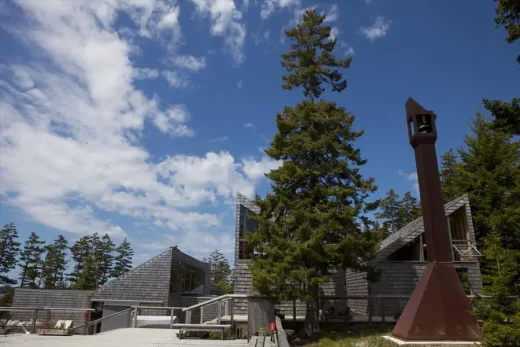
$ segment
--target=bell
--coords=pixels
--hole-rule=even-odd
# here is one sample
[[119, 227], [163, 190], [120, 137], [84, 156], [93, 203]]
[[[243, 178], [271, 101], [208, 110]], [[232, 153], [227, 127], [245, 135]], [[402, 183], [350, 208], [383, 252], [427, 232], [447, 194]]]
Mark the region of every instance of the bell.
[[424, 124], [419, 125], [418, 129], [419, 133], [431, 132], [431, 125], [423, 123]]

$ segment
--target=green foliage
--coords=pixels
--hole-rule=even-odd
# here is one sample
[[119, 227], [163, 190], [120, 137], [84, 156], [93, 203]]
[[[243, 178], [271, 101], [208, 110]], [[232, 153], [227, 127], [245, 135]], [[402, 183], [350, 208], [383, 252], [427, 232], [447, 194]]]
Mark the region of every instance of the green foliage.
[[372, 347], [392, 347], [397, 346], [396, 344], [383, 338], [384, 335], [389, 335], [390, 331], [367, 326], [362, 325], [358, 326], [352, 326], [342, 331], [341, 329], [321, 332], [316, 338], [316, 342], [303, 345], [309, 347], [357, 347], [361, 346]]
[[44, 245], [45, 241], [41, 240], [38, 235], [32, 232], [27, 240], [24, 244], [24, 248], [20, 253], [19, 265], [21, 269], [20, 274], [20, 287], [38, 288], [41, 275], [42, 256], [45, 251]]
[[382, 224], [383, 229], [385, 229], [387, 233], [391, 233], [397, 231], [421, 215], [421, 210], [416, 198], [406, 191], [402, 199], [399, 199], [399, 195], [391, 188], [386, 194], [385, 198], [380, 201], [379, 208], [381, 211], [375, 214], [376, 218], [383, 221]]
[[132, 264], [132, 259], [134, 252], [126, 238], [125, 238], [121, 244], [116, 248], [116, 255], [114, 259], [114, 264], [113, 268], [112, 277], [116, 278], [121, 276], [131, 270]]
[[511, 134], [493, 128], [493, 121], [488, 120], [477, 114], [472, 123], [473, 136], [465, 136], [465, 148], [459, 148], [458, 153], [460, 159], [447, 170], [443, 167], [443, 190], [449, 192], [454, 196], [459, 196], [468, 192], [470, 201], [477, 242], [478, 246], [482, 248], [483, 239], [495, 228], [502, 240], [504, 247], [512, 249], [520, 249], [520, 145], [519, 141], [514, 141]]
[[97, 289], [98, 282], [98, 275], [97, 270], [95, 266], [95, 259], [93, 253], [88, 253], [84, 259], [83, 265], [80, 273], [74, 285], [74, 289], [88, 290], [92, 290]]
[[460, 188], [458, 185], [459, 176], [458, 178], [458, 166], [457, 158], [452, 149], [450, 148], [447, 152], [441, 155], [441, 185], [444, 197], [444, 203], [448, 202], [460, 196], [461, 194]]
[[360, 172], [360, 167], [366, 163], [353, 144], [364, 132], [353, 130], [354, 116], [334, 103], [322, 100], [314, 101], [324, 92], [323, 84], [330, 84], [333, 92], [345, 89], [346, 82], [338, 70], [331, 71], [329, 67], [345, 68], [349, 65], [351, 59], [337, 60], [331, 55], [336, 41], [329, 39], [330, 27], [322, 25], [326, 16], [319, 16], [315, 10], [307, 10], [303, 17], [303, 23], [285, 33], [293, 42], [290, 53], [283, 55], [283, 65], [290, 74], [283, 77], [285, 90], [302, 86], [305, 100], [293, 107], [286, 106], [276, 119], [278, 132], [265, 153], [272, 158], [283, 162], [282, 166], [266, 175], [272, 182], [272, 192], [262, 199], [257, 195], [256, 202], [261, 211], [259, 215], [250, 218], [260, 223], [258, 229], [247, 236], [252, 254], [251, 267], [254, 287], [262, 294], [280, 299], [300, 298], [306, 302], [307, 310], [304, 332], [310, 336], [319, 330], [317, 303], [320, 283], [326, 282], [332, 269], [361, 268], [359, 261], [370, 257], [374, 254], [376, 243], [375, 237], [368, 230], [370, 222], [363, 214], [375, 209], [376, 205], [366, 203], [367, 196], [376, 189], [373, 178], [365, 179]]
[[511, 133], [515, 135], [520, 135], [520, 99], [514, 97], [510, 103], [494, 100], [490, 100], [484, 99], [483, 102], [486, 109], [490, 111], [493, 116], [495, 120], [493, 124], [494, 128], [498, 130], [503, 130], [507, 132]]
[[[14, 296], [14, 289], [11, 288], [7, 293], [0, 297], [0, 307], [11, 307]], [[0, 313], [0, 319], [6, 318], [9, 314], [9, 312], [5, 311], [1, 312]]]
[[336, 59], [332, 53], [336, 44], [336, 39], [330, 39], [331, 27], [322, 25], [326, 16], [319, 16], [315, 10], [307, 10], [303, 16], [303, 22], [295, 28], [284, 31], [288, 38], [292, 40], [291, 48], [290, 52], [282, 55], [283, 60], [281, 65], [290, 73], [282, 77], [284, 89], [291, 90], [296, 87], [302, 87], [304, 95], [312, 100], [319, 98], [325, 89], [321, 84], [326, 83], [332, 87], [332, 91], [343, 91], [347, 86], [346, 82], [338, 68], [348, 68], [352, 59], [350, 56], [344, 59]]
[[[516, 41], [520, 36], [520, 0], [498, 0], [497, 7], [495, 11], [497, 16], [494, 18], [496, 24], [504, 27], [507, 31], [508, 35], [506, 39], [507, 43], [512, 43]], [[520, 64], [520, 54], [517, 58], [517, 60]]]
[[518, 281], [520, 274], [520, 250], [516, 249], [513, 250], [503, 249], [500, 235], [496, 232], [493, 232], [485, 238], [485, 247], [482, 253], [484, 259], [488, 265], [484, 270], [483, 279], [484, 285], [483, 294], [490, 297], [479, 297], [474, 302], [476, 309], [476, 316], [483, 321], [484, 345], [488, 347], [506, 347], [520, 346], [520, 303], [518, 299], [520, 292], [520, 287]]
[[57, 239], [52, 244], [45, 246], [46, 254], [42, 269], [42, 280], [44, 287], [48, 289], [57, 288], [66, 288], [65, 277], [65, 271], [67, 262], [66, 257], [68, 246], [68, 242], [63, 235], [59, 235]]
[[83, 271], [84, 265], [87, 259], [91, 254], [93, 250], [93, 246], [95, 239], [92, 235], [85, 235], [78, 240], [70, 249], [74, 263], [73, 271], [69, 274], [69, 280], [72, 286], [77, 289], [84, 289], [82, 288], [78, 288], [78, 284]]
[[15, 224], [11, 222], [4, 225], [4, 226], [0, 231], [0, 285], [7, 285], [16, 284], [17, 280], [9, 277], [9, 272], [15, 269], [17, 262], [17, 256], [20, 250], [20, 244], [21, 243], [17, 242], [18, 236], [17, 230]]
[[97, 270], [97, 285], [101, 286], [108, 282], [112, 275], [113, 271], [113, 263], [114, 257], [115, 245], [108, 234], [105, 234], [96, 246], [94, 254], [95, 265]]
[[220, 295], [233, 293], [232, 279], [231, 276], [231, 269], [228, 261], [222, 253], [217, 249], [210, 254], [209, 258], [204, 258], [203, 261], [209, 264], [211, 268], [211, 284], [218, 288], [219, 294]]

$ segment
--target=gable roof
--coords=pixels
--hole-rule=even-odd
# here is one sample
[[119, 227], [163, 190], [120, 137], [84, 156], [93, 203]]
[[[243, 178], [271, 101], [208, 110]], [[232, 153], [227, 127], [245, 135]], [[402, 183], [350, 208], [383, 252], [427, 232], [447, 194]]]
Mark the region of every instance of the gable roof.
[[[399, 230], [393, 233], [382, 242], [379, 250], [374, 260], [384, 260], [388, 256], [415, 239], [417, 237], [424, 233], [424, 227], [423, 218], [422, 216], [409, 223]], [[473, 227], [469, 205], [469, 199], [467, 194], [465, 194], [449, 202], [444, 205], [445, 216], [448, 216], [460, 208], [464, 206], [466, 207], [466, 212], [468, 216], [468, 224], [472, 241], [474, 242], [474, 236]]]
[[[126, 284], [125, 282], [132, 281], [131, 277], [138, 276], [143, 269], [146, 273], [148, 269], [157, 269], [156, 263], [161, 262], [165, 262], [171, 264], [172, 247], [169, 247], [166, 251], [162, 252], [154, 257], [148, 260], [124, 274], [108, 282], [93, 292], [92, 295], [94, 296], [99, 293], [104, 293], [111, 290], [115, 286], [122, 284]], [[168, 283], [169, 281], [169, 270], [163, 274], [168, 276]], [[171, 266], [170, 264], [168, 268]]]

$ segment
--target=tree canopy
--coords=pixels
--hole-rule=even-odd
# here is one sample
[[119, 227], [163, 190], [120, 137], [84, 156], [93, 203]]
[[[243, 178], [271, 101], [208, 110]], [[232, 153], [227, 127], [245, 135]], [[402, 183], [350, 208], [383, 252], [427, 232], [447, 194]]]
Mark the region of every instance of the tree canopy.
[[334, 103], [320, 99], [330, 85], [331, 92], [342, 92], [347, 84], [340, 70], [349, 67], [352, 58], [336, 59], [332, 53], [337, 41], [330, 37], [330, 27], [324, 25], [325, 15], [319, 15], [315, 10], [308, 10], [304, 13], [302, 23], [284, 33], [292, 41], [290, 53], [282, 55], [282, 64], [289, 74], [282, 76], [284, 89], [303, 88], [304, 100], [293, 107], [286, 106], [276, 117], [277, 132], [265, 154], [276, 160], [281, 160], [283, 164], [266, 175], [271, 181], [272, 192], [261, 198], [257, 196], [256, 201], [261, 211], [259, 215], [251, 218], [259, 222], [258, 230], [248, 235], [249, 246], [253, 251], [251, 267], [254, 287], [263, 294], [282, 299], [300, 299], [306, 302], [306, 315], [303, 333], [311, 335], [319, 331], [318, 308], [319, 285], [325, 282], [333, 269], [363, 268], [359, 261], [371, 257], [375, 250], [376, 240], [368, 230], [370, 222], [364, 213], [375, 210], [376, 205], [367, 202], [368, 195], [376, 189], [373, 178], [364, 178], [360, 172], [360, 167], [367, 163], [353, 143], [364, 133], [353, 129], [354, 116]]

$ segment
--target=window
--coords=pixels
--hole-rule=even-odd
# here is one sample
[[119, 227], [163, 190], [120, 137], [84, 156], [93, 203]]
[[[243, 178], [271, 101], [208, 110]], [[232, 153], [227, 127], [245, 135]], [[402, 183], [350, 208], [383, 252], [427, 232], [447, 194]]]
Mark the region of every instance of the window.
[[173, 264], [172, 269], [170, 285], [170, 293], [193, 294], [203, 294], [204, 290], [203, 291], [205, 280], [205, 275], [204, 271], [194, 267], [179, 262], [178, 264]]

